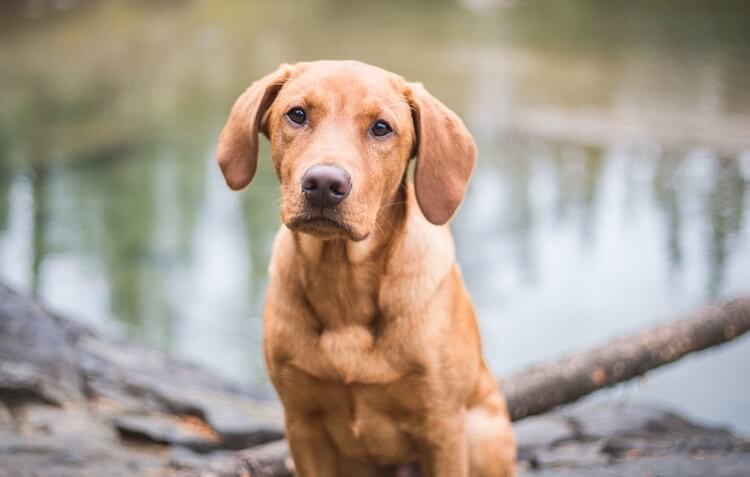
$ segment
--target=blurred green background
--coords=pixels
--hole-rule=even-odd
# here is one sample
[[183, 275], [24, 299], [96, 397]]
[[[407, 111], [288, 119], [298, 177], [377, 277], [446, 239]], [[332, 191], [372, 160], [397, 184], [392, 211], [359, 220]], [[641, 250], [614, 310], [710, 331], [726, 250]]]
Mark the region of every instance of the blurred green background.
[[[229, 192], [212, 160], [217, 136], [234, 100], [248, 84], [285, 61], [358, 58], [418, 80], [464, 118], [480, 146], [479, 165], [467, 197], [453, 225], [459, 260], [479, 312], [486, 352], [493, 370], [502, 375], [672, 317], [707, 301], [750, 292], [750, 3], [743, 1], [629, 1], [569, 0], [365, 2], [330, 0], [259, 2], [191, 0], [31, 0], [2, 2], [0, 20], [0, 279], [41, 299], [55, 310], [90, 324], [112, 336], [128, 337], [202, 364], [246, 384], [268, 387], [261, 358], [261, 314], [271, 240], [279, 224], [276, 182], [263, 144], [260, 174], [247, 192]], [[742, 340], [686, 360], [593, 398], [655, 399], [703, 420], [750, 433], [750, 343]]]

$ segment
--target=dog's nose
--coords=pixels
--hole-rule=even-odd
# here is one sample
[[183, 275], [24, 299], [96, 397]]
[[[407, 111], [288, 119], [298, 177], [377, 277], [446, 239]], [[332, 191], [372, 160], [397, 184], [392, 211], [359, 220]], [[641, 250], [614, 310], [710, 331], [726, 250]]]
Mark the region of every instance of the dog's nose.
[[316, 207], [327, 208], [333, 207], [339, 204], [349, 193], [351, 189], [351, 177], [345, 170], [335, 166], [327, 165], [316, 165], [309, 168], [305, 173], [302, 180], [302, 192], [309, 203]]

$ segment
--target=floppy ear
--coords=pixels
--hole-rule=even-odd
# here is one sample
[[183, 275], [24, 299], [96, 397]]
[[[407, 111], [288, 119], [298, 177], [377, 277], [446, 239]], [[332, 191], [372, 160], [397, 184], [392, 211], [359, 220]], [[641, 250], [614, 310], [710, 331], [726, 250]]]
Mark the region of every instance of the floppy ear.
[[460, 118], [426, 91], [420, 83], [409, 83], [410, 89], [407, 96], [411, 105], [416, 137], [415, 189], [417, 201], [425, 217], [433, 224], [442, 225], [452, 217], [461, 202], [476, 161], [476, 146], [472, 137]]
[[277, 70], [252, 84], [236, 101], [220, 136], [216, 153], [218, 163], [230, 188], [236, 191], [247, 186], [254, 177], [257, 167], [258, 145], [258, 132], [262, 131], [267, 135], [262, 123], [264, 115], [275, 99], [279, 91], [290, 75], [291, 69], [290, 65], [282, 64]]

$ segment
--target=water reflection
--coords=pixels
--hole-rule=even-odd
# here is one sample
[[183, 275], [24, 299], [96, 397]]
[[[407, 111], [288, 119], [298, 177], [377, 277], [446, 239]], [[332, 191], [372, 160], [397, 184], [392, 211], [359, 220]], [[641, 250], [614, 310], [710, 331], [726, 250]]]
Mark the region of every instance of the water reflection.
[[[0, 54], [0, 278], [111, 334], [128, 336], [213, 367], [221, 373], [246, 382], [265, 383], [260, 350], [260, 320], [271, 241], [278, 226], [278, 188], [264, 143], [258, 176], [249, 191], [237, 195], [227, 190], [212, 161], [214, 142], [234, 98], [252, 80], [284, 61], [323, 57], [357, 57], [417, 78], [465, 118], [480, 145], [480, 165], [454, 228], [460, 261], [479, 311], [491, 367], [503, 373], [666, 318], [709, 299], [746, 292], [750, 279], [750, 146], [750, 42], [736, 2], [719, 7], [615, 6], [580, 0], [559, 4], [531, 0], [508, 7], [475, 11], [472, 2], [412, 3], [400, 10], [321, 0], [310, 2], [241, 3], [218, 7], [206, 1], [145, 3], [79, 2], [70, 10], [34, 10], [33, 21], [22, 7], [4, 18]], [[710, 419], [731, 422], [750, 432], [750, 415], [743, 404], [716, 397], [691, 398], [695, 381], [740, 397], [748, 393], [742, 366], [750, 357], [746, 342], [715, 355], [679, 364], [637, 391]], [[718, 382], [718, 368], [735, 378]], [[304, 42], [287, 33], [308, 31]]]
[[[709, 300], [726, 293], [726, 268], [743, 259], [743, 240], [748, 234], [744, 211], [750, 192], [748, 180], [741, 171], [745, 159], [724, 157], [700, 152], [682, 155], [670, 154], [647, 149], [603, 149], [587, 146], [563, 145], [514, 136], [498, 146], [502, 149], [502, 159], [480, 163], [471, 192], [457, 221], [456, 234], [467, 244], [463, 257], [469, 280], [476, 276], [478, 288], [487, 283], [488, 261], [483, 249], [469, 245], [478, 240], [496, 243], [504, 254], [491, 269], [507, 275], [509, 266], [515, 269], [520, 281], [533, 284], [548, 264], [539, 261], [541, 250], [556, 240], [541, 233], [544, 229], [566, 231], [582, 256], [595, 253], [598, 248], [614, 248], [612, 227], [617, 228], [617, 241], [637, 237], [641, 221], [654, 226], [643, 235], [649, 242], [646, 247], [658, 255], [668, 273], [666, 279], [672, 283], [695, 273], [684, 261], [702, 261], [708, 274], [699, 278], [704, 286], [689, 293], [699, 292], [691, 301]], [[637, 259], [631, 266], [655, 266], [649, 260]]]
[[711, 295], [717, 295], [722, 288], [724, 277], [724, 269], [734, 247], [734, 242], [741, 238], [741, 234], [744, 223], [744, 204], [743, 197], [747, 186], [739, 173], [738, 162], [736, 158], [719, 158], [714, 165], [713, 188], [708, 199], [709, 205], [709, 215], [711, 219], [710, 233], [711, 253], [711, 270], [709, 276], [709, 290]]

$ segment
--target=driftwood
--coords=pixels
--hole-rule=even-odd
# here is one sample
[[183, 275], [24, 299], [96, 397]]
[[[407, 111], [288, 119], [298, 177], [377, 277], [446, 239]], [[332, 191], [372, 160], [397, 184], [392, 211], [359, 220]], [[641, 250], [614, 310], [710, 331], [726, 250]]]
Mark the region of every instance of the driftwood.
[[[684, 318], [654, 327], [630, 336], [618, 339], [563, 359], [534, 367], [503, 380], [503, 386], [508, 402], [512, 421], [548, 411], [560, 405], [572, 402], [599, 389], [606, 388], [644, 374], [650, 370], [675, 361], [690, 353], [706, 349], [732, 340], [750, 330], [750, 295], [735, 300], [704, 307]], [[247, 450], [241, 456], [242, 464], [252, 472], [253, 477], [285, 477], [291, 475], [291, 461], [285, 441], [280, 441], [274, 444]]]
[[503, 380], [503, 385], [508, 401], [512, 419], [517, 420], [527, 416], [543, 413], [559, 405], [572, 402], [599, 389], [614, 385], [644, 374], [648, 371], [675, 361], [690, 353], [706, 349], [731, 340], [750, 330], [750, 295], [731, 301], [705, 307], [684, 318], [651, 328], [634, 335], [618, 339], [563, 359], [531, 368]]

